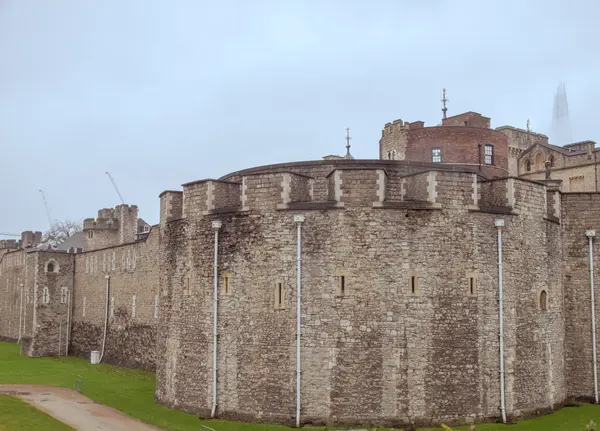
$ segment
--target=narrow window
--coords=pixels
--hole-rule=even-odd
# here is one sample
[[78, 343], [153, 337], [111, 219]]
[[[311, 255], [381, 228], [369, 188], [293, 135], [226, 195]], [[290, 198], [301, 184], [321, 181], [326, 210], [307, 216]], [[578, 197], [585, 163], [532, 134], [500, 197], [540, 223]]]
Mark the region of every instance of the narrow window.
[[277, 309], [285, 309], [285, 290], [282, 282], [277, 281], [274, 285], [274, 308]]
[[68, 288], [66, 287], [62, 287], [61, 290], [61, 302], [62, 304], [66, 304], [67, 303], [68, 295]]
[[489, 144], [486, 144], [485, 147], [485, 164], [492, 165], [493, 163], [493, 146]]
[[91, 231], [88, 231], [88, 238], [91, 238], [89, 239], [93, 238], [93, 231], [89, 230]]
[[345, 295], [346, 287], [346, 282], [345, 277], [346, 276], [343, 275], [339, 276], [339, 291], [341, 296], [343, 296]]
[[231, 287], [231, 275], [227, 273], [223, 275], [222, 282], [222, 294], [226, 296], [230, 296], [232, 292]]
[[48, 262], [47, 267], [47, 272], [54, 272], [54, 263], [52, 262]]
[[467, 127], [468, 126], [468, 122], [466, 121], [464, 121], [464, 126]]
[[550, 167], [555, 167], [555, 160], [553, 155], [551, 155], [550, 158]]
[[133, 295], [132, 300], [132, 310], [131, 317], [134, 318], [136, 317], [136, 295]]
[[188, 277], [186, 277], [184, 281], [183, 294], [185, 296], [190, 295], [190, 278]]
[[82, 316], [85, 317], [86, 315], [86, 298], [84, 295], [83, 299]]
[[154, 302], [154, 319], [157, 319], [158, 317], [158, 312], [159, 300], [159, 296], [157, 295], [155, 295]]
[[531, 164], [530, 160], [527, 160], [526, 163], [526, 169], [528, 172], [531, 171]]
[[547, 298], [547, 294], [545, 290], [542, 290], [540, 294], [540, 308], [542, 311], [546, 311], [548, 307]]
[[414, 294], [416, 293], [416, 278], [415, 276], [411, 276], [411, 293]]
[[112, 318], [114, 317], [115, 307], [115, 300], [114, 296], [112, 296], [110, 302], [110, 317]]
[[469, 293], [470, 295], [474, 295], [475, 293], [475, 279], [474, 277], [470, 277], [469, 280]]
[[116, 269], [116, 252], [113, 251], [112, 256], [112, 270], [115, 271]]
[[432, 162], [435, 163], [440, 163], [441, 161], [441, 149], [439, 148], [433, 148], [432, 151]]
[[277, 286], [277, 301], [279, 308], [281, 308], [283, 301], [283, 290], [282, 283], [278, 283]]
[[49, 302], [49, 292], [48, 287], [44, 287], [43, 290], [43, 302], [44, 304], [48, 304]]

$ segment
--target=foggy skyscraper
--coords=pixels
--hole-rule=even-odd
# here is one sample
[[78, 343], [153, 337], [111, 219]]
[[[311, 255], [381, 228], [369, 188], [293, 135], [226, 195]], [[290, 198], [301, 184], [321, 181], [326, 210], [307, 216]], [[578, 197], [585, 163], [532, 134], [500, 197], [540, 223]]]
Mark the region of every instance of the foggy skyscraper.
[[552, 125], [552, 132], [551, 141], [556, 145], [563, 145], [571, 143], [571, 133], [569, 119], [569, 113], [565, 83], [560, 83], [556, 91], [554, 98]]

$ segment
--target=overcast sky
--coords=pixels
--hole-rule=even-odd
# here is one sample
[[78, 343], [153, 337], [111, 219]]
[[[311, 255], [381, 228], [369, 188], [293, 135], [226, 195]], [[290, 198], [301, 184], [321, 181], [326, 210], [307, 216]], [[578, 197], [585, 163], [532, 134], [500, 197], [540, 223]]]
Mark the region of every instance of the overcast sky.
[[235, 170], [263, 164], [320, 158], [328, 153], [344, 154], [345, 127], [351, 127], [353, 155], [357, 158], [377, 158], [382, 125], [397, 118], [434, 125], [441, 120], [441, 88], [447, 87], [449, 116], [472, 109], [492, 118], [492, 128], [506, 124], [524, 128], [529, 117], [534, 131], [550, 134], [554, 93], [560, 80], [566, 84], [574, 140], [600, 140], [598, 113], [600, 101], [600, 2], [596, 0], [485, 1], [393, 0], [150, 1], [0, 0], [0, 142], [2, 163], [0, 233], [47, 229], [48, 223], [38, 189], [44, 188], [54, 219], [95, 217], [98, 209], [120, 203], [104, 171], [111, 171], [127, 203], [139, 205], [141, 216], [151, 223], [158, 223], [159, 205], [158, 194], [165, 189], [179, 189], [183, 182], [219, 176]]

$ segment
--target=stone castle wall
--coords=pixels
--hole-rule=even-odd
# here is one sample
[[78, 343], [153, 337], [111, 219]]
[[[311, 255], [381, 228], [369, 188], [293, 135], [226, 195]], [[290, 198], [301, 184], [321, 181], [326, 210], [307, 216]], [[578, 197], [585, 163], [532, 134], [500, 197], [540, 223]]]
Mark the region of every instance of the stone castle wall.
[[[236, 211], [210, 194], [211, 184], [184, 186], [182, 206], [179, 192], [161, 194], [160, 299], [156, 398], [160, 403], [209, 416], [212, 394], [213, 220], [220, 219], [218, 281], [219, 292], [218, 413], [220, 417], [290, 423], [295, 418], [296, 230], [293, 214], [307, 214], [302, 229], [303, 264], [302, 328], [302, 422], [405, 423], [478, 420], [499, 416], [497, 266], [495, 218], [505, 219], [505, 307], [507, 379], [507, 403], [509, 415], [527, 415], [562, 404], [566, 396], [562, 344], [564, 337], [560, 224], [550, 217], [544, 185], [516, 180], [498, 180], [498, 186], [482, 186], [474, 173], [424, 172], [391, 181], [382, 166], [359, 167], [339, 166], [327, 176], [326, 199], [308, 198], [309, 182], [292, 181], [276, 168], [240, 177], [240, 206]], [[550, 305], [546, 311], [540, 307], [540, 293], [545, 290]], [[529, 256], [532, 248], [538, 252], [532, 260]]]
[[158, 321], [158, 250], [159, 228], [153, 226], [147, 240], [83, 253], [76, 256], [74, 278], [76, 287], [73, 298], [73, 315], [71, 349], [72, 354], [88, 358], [92, 350], [101, 351], [103, 338], [106, 309], [106, 295], [107, 275], [109, 279], [109, 316], [103, 361], [124, 366], [153, 370], [156, 365], [156, 325]]
[[[600, 235], [600, 226], [597, 215], [600, 210], [600, 194], [594, 193], [567, 193], [562, 195], [563, 237], [563, 252], [565, 256], [565, 327], [568, 335], [565, 339], [565, 366], [567, 374], [567, 389], [570, 397], [577, 398], [592, 399], [593, 393], [592, 331], [591, 324], [591, 301], [589, 253], [588, 238], [585, 231], [592, 229], [596, 230], [596, 235]], [[594, 265], [594, 280], [600, 280], [600, 258], [598, 254], [598, 237], [594, 237], [593, 241]], [[595, 304], [596, 308], [596, 326], [600, 329], [600, 316], [598, 316], [598, 306], [600, 302], [596, 288]]]

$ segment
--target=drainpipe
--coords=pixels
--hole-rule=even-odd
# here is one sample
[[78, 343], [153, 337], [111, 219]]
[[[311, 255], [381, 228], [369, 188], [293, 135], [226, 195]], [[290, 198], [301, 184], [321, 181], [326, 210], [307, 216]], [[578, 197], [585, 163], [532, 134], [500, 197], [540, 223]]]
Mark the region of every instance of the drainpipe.
[[214, 251], [213, 274], [213, 394], [211, 418], [215, 417], [217, 406], [217, 359], [218, 327], [217, 329], [218, 321], [218, 255], [219, 233], [222, 223], [220, 220], [215, 220], [211, 223], [215, 234], [214, 239]]
[[301, 265], [302, 261], [301, 248], [301, 235], [302, 223], [306, 220], [304, 215], [294, 215], [294, 221], [297, 225], [297, 322], [296, 339], [297, 343], [296, 350], [296, 427], [300, 427], [301, 395], [301, 291]]
[[70, 315], [71, 309], [70, 311], [71, 301], [71, 289], [68, 290], [67, 307], [67, 317], [66, 338], [66, 342], [65, 355], [68, 356], [69, 352], [70, 324]]
[[481, 171], [481, 143], [479, 143], [478, 146], [478, 159], [479, 171]]
[[504, 219], [495, 219], [495, 226], [497, 230], [498, 252], [498, 289], [499, 311], [499, 347], [500, 369], [500, 379], [501, 411], [503, 423], [507, 423], [505, 403], [505, 381], [504, 358], [504, 347], [503, 324], [503, 279], [502, 277], [503, 273], [502, 269], [503, 267], [502, 244], [502, 230], [504, 226]]
[[23, 289], [24, 285], [22, 282], [20, 285], [20, 303], [19, 322], [19, 330], [18, 343], [20, 343], [22, 336], [22, 324], [23, 304]]
[[102, 345], [101, 353], [100, 355], [99, 362], [101, 362], [104, 355], [105, 349], [105, 345], [107, 332], [107, 328], [109, 309], [109, 303], [110, 281], [110, 275], [106, 274], [108, 275], [105, 275], [106, 283], [106, 291], [105, 312], [105, 316], [104, 331]]
[[595, 309], [595, 298], [594, 277], [593, 246], [593, 239], [595, 236], [595, 230], [586, 230], [586, 236], [588, 237], [589, 249], [589, 262], [590, 280], [591, 302], [592, 337], [593, 366], [594, 386], [594, 396], [596, 405], [599, 401], [598, 392], [597, 361], [596, 334]]

